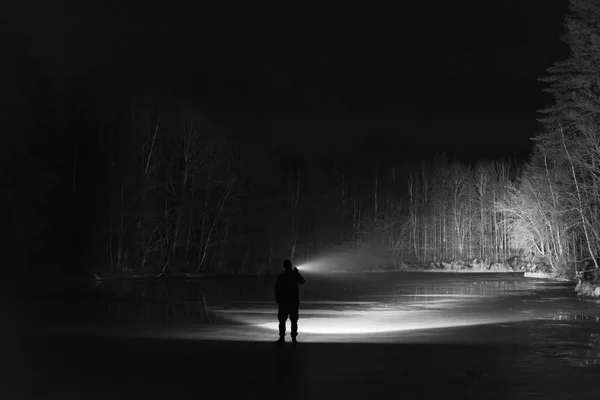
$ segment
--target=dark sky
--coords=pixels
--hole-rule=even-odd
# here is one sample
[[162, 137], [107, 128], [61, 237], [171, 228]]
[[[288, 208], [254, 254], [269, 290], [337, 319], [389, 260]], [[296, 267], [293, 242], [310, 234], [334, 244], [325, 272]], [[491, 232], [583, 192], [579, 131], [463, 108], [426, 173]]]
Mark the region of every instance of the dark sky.
[[392, 8], [347, 9], [303, 8], [303, 4], [283, 9], [207, 9], [204, 2], [105, 1], [101, 2], [32, 2], [14, 1], [6, 21], [16, 39], [26, 41], [49, 74], [66, 80], [79, 79], [104, 95], [126, 96], [138, 92], [151, 92], [178, 98], [185, 97], [202, 104], [215, 116], [225, 122], [239, 137], [252, 144], [290, 148], [308, 154], [326, 155], [332, 152], [348, 152], [359, 157], [367, 150], [406, 157], [426, 155], [439, 150], [471, 158], [526, 154], [530, 147], [529, 138], [537, 128], [536, 112], [550, 100], [537, 81], [552, 62], [566, 57], [568, 48], [559, 41], [568, 1], [428, 1], [419, 6]]

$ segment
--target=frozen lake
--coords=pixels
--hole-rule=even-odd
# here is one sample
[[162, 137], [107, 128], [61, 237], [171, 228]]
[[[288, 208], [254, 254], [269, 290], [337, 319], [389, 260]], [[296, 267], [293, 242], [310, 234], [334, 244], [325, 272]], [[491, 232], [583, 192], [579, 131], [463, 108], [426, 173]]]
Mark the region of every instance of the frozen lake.
[[[78, 301], [55, 295], [48, 297], [30, 312], [24, 334], [34, 345], [39, 337], [52, 338], [67, 347], [76, 342], [79, 346], [105, 349], [97, 357], [125, 358], [139, 369], [149, 368], [144, 360], [158, 352], [158, 364], [169, 363], [172, 375], [184, 364], [211, 382], [227, 382], [219, 368], [226, 368], [252, 390], [272, 391], [284, 383], [299, 385], [300, 398], [330, 394], [335, 386], [349, 397], [382, 393], [395, 385], [428, 398], [448, 390], [459, 390], [464, 398], [598, 398], [596, 379], [600, 373], [600, 304], [596, 301], [577, 298], [571, 284], [526, 278], [518, 274], [365, 273], [361, 274], [305, 275], [308, 283], [302, 288], [298, 347], [278, 350], [272, 342], [277, 339], [276, 307], [273, 301], [274, 277], [212, 278], [192, 281], [99, 283], [81, 293]], [[184, 390], [189, 383], [170, 383], [164, 385]], [[346, 380], [372, 388], [358, 390]], [[224, 392], [239, 390], [225, 385]], [[199, 361], [189, 365], [189, 356]]]

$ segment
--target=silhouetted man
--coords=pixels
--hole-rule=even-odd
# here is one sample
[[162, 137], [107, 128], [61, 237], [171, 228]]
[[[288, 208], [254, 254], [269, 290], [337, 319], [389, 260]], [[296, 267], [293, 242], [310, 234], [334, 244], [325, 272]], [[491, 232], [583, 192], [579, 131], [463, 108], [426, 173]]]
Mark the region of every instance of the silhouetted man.
[[283, 264], [284, 272], [278, 276], [275, 287], [275, 298], [279, 308], [278, 312], [279, 328], [279, 333], [280, 337], [277, 343], [282, 345], [285, 341], [286, 321], [289, 316], [291, 323], [291, 330], [292, 344], [297, 344], [296, 338], [298, 331], [299, 305], [299, 285], [305, 284], [305, 280], [296, 267], [292, 269], [292, 264], [290, 260], [285, 260]]

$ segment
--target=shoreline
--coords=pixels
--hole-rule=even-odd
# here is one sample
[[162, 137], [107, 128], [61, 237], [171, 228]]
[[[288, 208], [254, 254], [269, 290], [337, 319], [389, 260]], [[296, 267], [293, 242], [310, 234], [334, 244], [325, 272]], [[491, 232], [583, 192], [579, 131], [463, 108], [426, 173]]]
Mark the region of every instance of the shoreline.
[[[386, 273], [432, 273], [455, 274], [500, 274], [523, 275], [526, 277], [551, 279], [558, 280], [549, 274], [529, 273], [522, 271], [475, 270], [469, 269], [457, 270], [435, 269], [413, 269], [391, 270], [377, 270], [347, 271], [349, 270], [336, 270], [328, 271], [322, 274], [340, 275], [345, 274], [363, 274]], [[191, 280], [212, 278], [257, 277], [275, 276], [278, 274], [186, 274], [174, 276], [152, 276], [137, 274], [132, 274], [129, 276], [117, 276], [95, 275], [90, 279], [95, 282], [143, 281], [178, 280]], [[313, 274], [315, 273], [307, 270], [306, 274]]]

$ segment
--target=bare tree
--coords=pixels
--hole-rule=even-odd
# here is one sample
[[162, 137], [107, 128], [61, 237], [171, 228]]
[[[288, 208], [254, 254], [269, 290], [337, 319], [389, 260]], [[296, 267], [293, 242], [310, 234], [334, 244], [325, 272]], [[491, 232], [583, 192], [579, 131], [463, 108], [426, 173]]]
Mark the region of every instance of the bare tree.
[[468, 169], [463, 165], [457, 162], [453, 162], [450, 166], [449, 180], [452, 193], [452, 200], [451, 204], [455, 238], [455, 244], [453, 247], [453, 259], [464, 257], [465, 240], [468, 232], [469, 220], [467, 205], [468, 181], [470, 173]]
[[478, 163], [475, 170], [475, 185], [478, 198], [479, 208], [479, 257], [482, 259], [487, 256], [486, 249], [486, 226], [487, 215], [489, 208], [488, 202], [489, 200], [489, 194], [491, 177], [489, 164]]
[[[592, 247], [589, 229], [589, 222], [586, 215], [579, 182], [575, 170], [574, 163], [567, 145], [564, 131], [559, 123], [559, 128], [562, 140], [563, 147], [571, 168], [572, 176], [576, 191], [577, 197], [577, 204], [576, 209], [581, 219], [581, 224], [589, 254], [593, 259], [596, 270], [599, 268], [597, 260], [595, 256], [597, 250]], [[596, 243], [598, 238], [594, 238]]]

